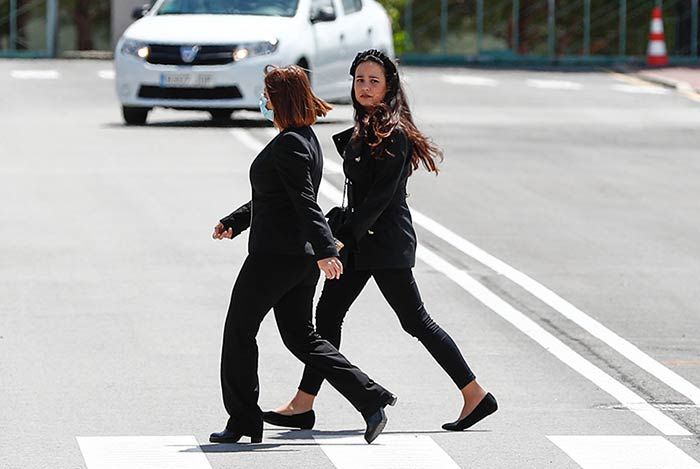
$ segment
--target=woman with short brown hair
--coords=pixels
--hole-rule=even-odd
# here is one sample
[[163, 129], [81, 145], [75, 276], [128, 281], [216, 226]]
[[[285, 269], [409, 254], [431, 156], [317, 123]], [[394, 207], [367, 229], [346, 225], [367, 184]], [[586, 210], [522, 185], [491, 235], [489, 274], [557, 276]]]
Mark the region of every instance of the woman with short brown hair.
[[221, 363], [221, 382], [224, 405], [230, 417], [224, 431], [210, 434], [210, 442], [235, 443], [243, 436], [249, 436], [252, 443], [262, 440], [262, 412], [257, 403], [259, 392], [257, 369], [258, 354], [256, 336], [263, 318], [270, 309], [274, 309], [276, 321], [284, 343], [295, 356], [330, 382], [363, 416], [367, 424], [365, 438], [369, 444], [379, 435], [387, 422], [384, 407], [395, 404], [396, 397], [354, 366], [329, 343], [315, 333], [312, 323], [312, 304], [320, 268], [327, 278], [339, 278], [342, 272], [335, 241], [316, 199], [322, 175], [323, 158], [320, 145], [310, 125], [332, 108], [313, 94], [305, 72], [299, 66], [266, 68], [264, 93], [261, 97], [261, 113], [274, 123], [279, 132], [256, 157], [250, 168], [252, 199], [219, 222], [214, 230], [213, 239], [233, 238], [250, 227], [249, 252], [235, 283], [224, 328]]

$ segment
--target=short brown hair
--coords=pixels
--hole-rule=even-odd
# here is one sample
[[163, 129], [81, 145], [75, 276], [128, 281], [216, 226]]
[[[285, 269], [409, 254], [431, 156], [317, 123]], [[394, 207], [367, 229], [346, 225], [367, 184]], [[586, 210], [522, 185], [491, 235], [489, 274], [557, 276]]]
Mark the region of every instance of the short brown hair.
[[268, 65], [265, 70], [265, 86], [270, 101], [274, 110], [274, 123], [281, 129], [310, 126], [316, 122], [317, 118], [324, 116], [332, 109], [330, 105], [315, 95], [311, 88], [310, 82], [306, 71], [300, 67], [295, 65], [284, 67], [277, 67]]

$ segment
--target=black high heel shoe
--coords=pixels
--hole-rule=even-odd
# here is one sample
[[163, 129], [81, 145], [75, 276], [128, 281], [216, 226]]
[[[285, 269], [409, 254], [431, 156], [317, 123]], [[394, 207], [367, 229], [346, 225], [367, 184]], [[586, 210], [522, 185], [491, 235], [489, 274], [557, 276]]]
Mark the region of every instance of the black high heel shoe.
[[474, 425], [481, 420], [495, 412], [498, 408], [497, 402], [495, 398], [491, 393], [488, 393], [480, 402], [472, 412], [462, 419], [449, 423], [442, 424], [442, 428], [449, 431], [462, 431]]
[[210, 435], [209, 440], [212, 443], [236, 443], [244, 436], [249, 436], [252, 443], [262, 443], [262, 428], [259, 432], [251, 433], [245, 432], [241, 430], [231, 430], [227, 428], [222, 431], [213, 433]]
[[364, 416], [367, 425], [364, 437], [368, 444], [371, 444], [381, 433], [385, 427], [388, 421], [384, 409], [387, 405], [394, 406], [397, 401], [397, 397], [392, 394], [389, 394], [381, 405], [379, 409], [369, 416]]
[[276, 426], [308, 430], [313, 428], [315, 421], [315, 414], [313, 410], [310, 410], [306, 412], [294, 415], [285, 415], [272, 411], [263, 412], [263, 421]]

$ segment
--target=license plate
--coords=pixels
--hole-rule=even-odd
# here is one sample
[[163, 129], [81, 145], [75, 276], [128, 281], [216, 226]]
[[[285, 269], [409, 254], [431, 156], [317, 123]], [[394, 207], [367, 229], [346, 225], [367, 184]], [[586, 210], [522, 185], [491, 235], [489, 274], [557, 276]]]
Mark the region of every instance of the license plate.
[[215, 87], [212, 74], [189, 73], [162, 73], [160, 80], [160, 87], [168, 87], [209, 88]]

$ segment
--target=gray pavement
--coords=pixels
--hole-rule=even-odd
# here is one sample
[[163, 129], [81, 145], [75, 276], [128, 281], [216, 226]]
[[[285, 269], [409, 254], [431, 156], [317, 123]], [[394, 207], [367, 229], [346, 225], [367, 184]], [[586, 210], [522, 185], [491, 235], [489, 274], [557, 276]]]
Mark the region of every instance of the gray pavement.
[[[221, 331], [231, 286], [246, 253], [246, 238], [216, 243], [209, 238], [213, 223], [249, 197], [248, 166], [254, 154], [238, 136], [241, 130], [261, 144], [270, 139], [270, 130], [256, 113], [238, 113], [230, 124], [213, 125], [205, 114], [155, 110], [148, 127], [123, 127], [109, 74], [110, 62], [0, 61], [0, 199], [0, 468], [88, 468], [76, 437], [157, 436], [194, 435], [211, 467], [341, 468], [319, 442], [361, 434], [362, 418], [327, 385], [317, 403], [317, 427], [312, 433], [266, 428], [263, 445], [208, 445], [207, 436], [226, 422], [219, 393], [218, 366]], [[407, 86], [418, 123], [446, 152], [441, 176], [415, 173], [409, 187], [411, 207], [546, 286], [692, 384], [700, 387], [699, 236], [700, 106], [684, 95], [608, 73], [573, 73], [414, 68], [406, 70]], [[459, 467], [497, 468], [514, 467], [626, 467], [585, 464], [553, 443], [549, 436], [657, 436], [700, 463], [700, 411], [692, 400], [626, 358], [504, 275], [469, 257], [423, 225], [418, 228], [420, 245], [474, 278], [557, 339], [688, 432], [686, 436], [666, 435], [499, 315], [423, 259], [414, 269], [429, 313], [453, 336], [480, 380], [499, 399], [500, 411], [467, 433], [442, 432], [440, 424], [457, 416], [460, 395], [418, 342], [406, 335], [372, 283], [353, 307], [344, 326], [343, 353], [400, 397], [398, 406], [389, 410], [388, 438], [428, 437]], [[268, 409], [292, 396], [302, 367], [281, 344], [273, 319], [267, 317], [260, 333], [261, 406]], [[350, 125], [351, 109], [340, 106], [316, 127], [328, 160], [337, 161], [330, 135]], [[47, 80], [14, 78], [12, 70], [55, 69], [59, 77]], [[392, 467], [431, 467], [402, 459], [399, 451]], [[348, 445], [357, 467], [371, 457]], [[327, 181], [339, 189], [342, 177], [328, 173]], [[334, 202], [322, 196], [320, 203], [327, 208]]]

